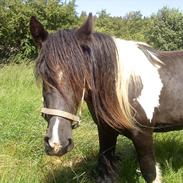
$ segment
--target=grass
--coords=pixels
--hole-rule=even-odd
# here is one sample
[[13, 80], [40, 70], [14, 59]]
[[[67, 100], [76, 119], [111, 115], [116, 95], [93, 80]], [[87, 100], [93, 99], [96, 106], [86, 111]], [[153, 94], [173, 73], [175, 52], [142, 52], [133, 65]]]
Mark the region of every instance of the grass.
[[[96, 126], [91, 119], [86, 107], [83, 108], [82, 121], [81, 126], [73, 131], [75, 147], [71, 152], [62, 157], [50, 157], [44, 154], [43, 139], [46, 128], [46, 122], [40, 117], [40, 111], [42, 104], [40, 88], [36, 87], [33, 72], [33, 64], [26, 65], [23, 64], [19, 65], [11, 65], [1, 67], [0, 72], [0, 183], [85, 183], [94, 183], [95, 167], [97, 162], [98, 144], [98, 139]], [[154, 135], [155, 139], [156, 156], [157, 160], [160, 164], [163, 174], [163, 183], [183, 183], [183, 132], [180, 131]], [[120, 175], [119, 182], [122, 183], [145, 183], [139, 171], [139, 167], [132, 142], [121, 136], [118, 138], [117, 152], [122, 159], [118, 166]]]

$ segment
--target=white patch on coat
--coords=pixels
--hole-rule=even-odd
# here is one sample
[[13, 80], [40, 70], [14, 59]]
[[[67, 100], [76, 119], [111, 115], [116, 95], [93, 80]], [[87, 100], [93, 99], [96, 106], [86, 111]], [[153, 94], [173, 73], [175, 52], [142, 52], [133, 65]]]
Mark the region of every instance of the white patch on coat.
[[63, 77], [63, 72], [61, 70], [58, 74], [59, 80], [61, 81]]
[[[142, 88], [141, 94], [137, 99], [137, 100], [144, 110], [148, 119], [151, 121], [153, 117], [154, 109], [154, 108], [159, 106], [159, 98], [163, 85], [159, 75], [158, 69], [160, 69], [151, 63], [141, 49], [138, 48], [138, 42], [122, 40], [114, 37], [114, 41], [116, 45], [118, 52], [118, 67], [120, 67], [118, 72], [125, 72], [120, 76], [125, 78], [128, 84], [129, 77], [134, 76], [139, 76], [141, 79], [143, 86], [143, 90]], [[151, 56], [156, 57], [151, 51]], [[160, 61], [158, 58], [156, 60]]]
[[154, 181], [152, 182], [155, 183], [161, 183], [162, 182], [162, 178], [161, 171], [159, 167], [159, 165], [157, 162], [156, 167], [156, 177]]
[[50, 135], [52, 135], [50, 139], [48, 141], [50, 146], [53, 148], [56, 146], [60, 146], [59, 133], [59, 120], [57, 116], [52, 129], [52, 134]]

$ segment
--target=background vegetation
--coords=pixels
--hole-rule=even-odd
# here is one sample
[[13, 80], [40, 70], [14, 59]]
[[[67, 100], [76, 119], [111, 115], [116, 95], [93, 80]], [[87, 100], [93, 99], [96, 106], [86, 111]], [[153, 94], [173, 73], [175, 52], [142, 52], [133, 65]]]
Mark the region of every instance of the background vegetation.
[[[73, 0], [69, 1], [51, 0], [1, 0], [0, 3], [0, 63], [12, 62], [11, 58], [16, 56], [16, 62], [22, 62], [26, 60], [25, 58], [31, 59], [36, 56], [36, 50], [29, 31], [29, 21], [31, 16], [34, 15], [43, 23], [47, 30], [51, 32], [56, 30], [59, 28], [69, 28], [78, 27], [83, 22], [87, 15], [86, 12], [82, 12], [80, 16], [76, 11], [76, 2]], [[156, 48], [164, 50], [174, 50], [183, 48], [183, 13], [177, 9], [171, 9], [164, 7], [150, 17], [144, 17], [140, 11], [130, 12], [127, 15], [119, 17], [113, 17], [104, 10], [98, 12], [96, 22], [96, 31], [103, 32], [120, 38], [141, 41], [147, 42]]]
[[[51, 32], [59, 28], [68, 28], [77, 27], [82, 24], [86, 18], [87, 14], [83, 11], [80, 16], [76, 11], [76, 1], [42, 0], [0, 0], [0, 151], [0, 183], [7, 183], [93, 183], [96, 174], [95, 167], [97, 162], [98, 144], [98, 139], [96, 127], [91, 119], [86, 106], [83, 107], [81, 127], [73, 131], [75, 146], [74, 150], [63, 157], [59, 158], [46, 156], [44, 152], [43, 142], [43, 138], [46, 128], [46, 122], [40, 117], [40, 109], [42, 105], [40, 88], [36, 87], [33, 71], [34, 62], [29, 62], [36, 57], [37, 53], [29, 31], [29, 21], [31, 16], [34, 15], [42, 22], [49, 32]], [[168, 50], [175, 50], [183, 48], [183, 13], [176, 9], [170, 9], [166, 7], [149, 17], [144, 17], [139, 11], [135, 12], [130, 12], [126, 15], [121, 17], [113, 17], [104, 10], [98, 12], [96, 22], [96, 31], [103, 32], [120, 38], [147, 42], [157, 49]], [[159, 162], [162, 169], [164, 183], [183, 183], [183, 144], [182, 131], [163, 134], [155, 134], [155, 144], [157, 161]], [[121, 158], [119, 165], [119, 183], [145, 183], [139, 171], [139, 167], [134, 148], [130, 141], [123, 137], [118, 138], [117, 152]]]

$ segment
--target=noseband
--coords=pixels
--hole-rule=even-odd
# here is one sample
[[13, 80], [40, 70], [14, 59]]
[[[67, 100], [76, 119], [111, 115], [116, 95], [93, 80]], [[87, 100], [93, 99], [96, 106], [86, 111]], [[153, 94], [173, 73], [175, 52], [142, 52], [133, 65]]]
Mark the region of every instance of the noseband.
[[85, 89], [83, 89], [83, 93], [82, 96], [81, 101], [78, 108], [78, 115], [75, 115], [65, 111], [56, 109], [52, 109], [43, 107], [41, 110], [41, 113], [50, 115], [62, 117], [68, 119], [72, 121], [72, 128], [75, 128], [79, 126], [80, 122], [81, 112], [81, 108], [84, 98], [85, 93]]
[[68, 119], [72, 121], [72, 128], [75, 128], [79, 126], [80, 122], [80, 117], [76, 115], [69, 113], [65, 111], [54, 109], [46, 108], [42, 108], [41, 111], [41, 113], [50, 115], [62, 117]]

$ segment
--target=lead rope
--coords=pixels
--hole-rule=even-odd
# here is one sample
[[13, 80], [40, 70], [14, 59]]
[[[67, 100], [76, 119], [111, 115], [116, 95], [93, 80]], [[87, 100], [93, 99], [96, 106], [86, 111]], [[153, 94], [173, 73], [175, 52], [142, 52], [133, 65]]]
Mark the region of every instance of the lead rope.
[[78, 108], [76, 115], [79, 117], [79, 121], [73, 121], [72, 126], [73, 129], [78, 128], [76, 127], [80, 126], [81, 120], [82, 106], [82, 105], [84, 101], [85, 92], [85, 88], [84, 87], [81, 100], [79, 105]]

